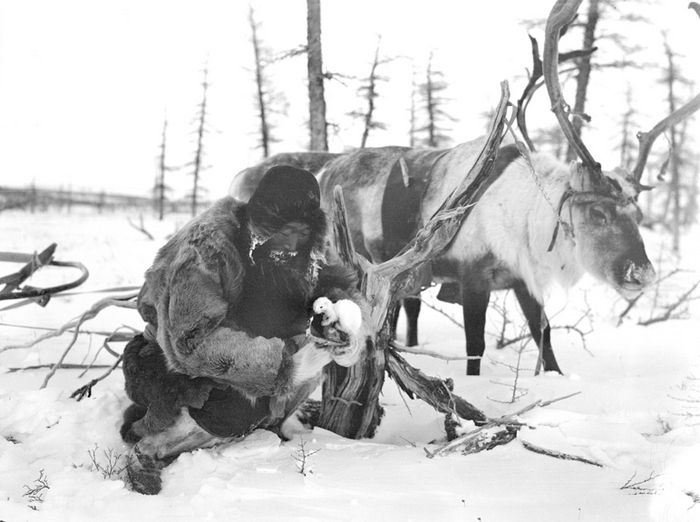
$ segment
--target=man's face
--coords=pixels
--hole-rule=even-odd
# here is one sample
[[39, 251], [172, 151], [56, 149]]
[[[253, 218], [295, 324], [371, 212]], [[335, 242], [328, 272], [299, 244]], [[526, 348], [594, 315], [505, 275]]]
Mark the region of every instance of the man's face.
[[295, 253], [301, 247], [305, 246], [310, 240], [311, 230], [308, 224], [297, 222], [288, 222], [281, 229], [265, 242], [264, 246], [267, 251], [273, 254], [280, 255], [283, 257]]

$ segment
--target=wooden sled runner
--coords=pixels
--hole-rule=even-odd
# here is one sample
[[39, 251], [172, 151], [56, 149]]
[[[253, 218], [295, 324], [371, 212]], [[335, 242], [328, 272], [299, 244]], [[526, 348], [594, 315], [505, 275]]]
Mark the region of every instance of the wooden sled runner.
[[[15, 308], [34, 301], [41, 306], [45, 306], [53, 295], [78, 287], [89, 278], [89, 273], [86, 267], [80, 262], [74, 262], [58, 261], [54, 259], [54, 254], [58, 244], [54, 243], [38, 254], [28, 254], [9, 252], [0, 252], [0, 262], [24, 263], [23, 267], [18, 271], [8, 275], [0, 277], [0, 285], [4, 285], [0, 290], [0, 300], [23, 299], [28, 299], [29, 301], [12, 305], [3, 309]], [[71, 268], [79, 270], [80, 274], [76, 279], [70, 282], [54, 286], [42, 288], [22, 284], [43, 266], [53, 266]]]

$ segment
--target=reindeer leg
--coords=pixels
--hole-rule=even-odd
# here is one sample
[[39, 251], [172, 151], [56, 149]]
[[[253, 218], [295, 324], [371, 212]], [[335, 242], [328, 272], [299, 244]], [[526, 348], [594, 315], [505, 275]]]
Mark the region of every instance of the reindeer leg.
[[394, 308], [388, 312], [390, 318], [391, 338], [396, 339], [398, 321], [401, 309], [401, 300], [397, 300]]
[[418, 319], [421, 307], [421, 300], [419, 295], [417, 298], [412, 297], [403, 299], [402, 301], [407, 317], [407, 323], [406, 346], [418, 346]]
[[545, 371], [555, 371], [561, 374], [562, 373], [556, 360], [551, 343], [551, 328], [544, 312], [544, 308], [530, 293], [522, 280], [514, 286], [515, 293], [521, 308], [527, 320], [530, 331], [537, 346], [541, 348], [540, 355]]
[[467, 354], [469, 358], [467, 362], [467, 375], [480, 375], [481, 359], [485, 349], [485, 342], [484, 335], [486, 316], [490, 294], [490, 290], [474, 289], [463, 283], [462, 288], [462, 301]]

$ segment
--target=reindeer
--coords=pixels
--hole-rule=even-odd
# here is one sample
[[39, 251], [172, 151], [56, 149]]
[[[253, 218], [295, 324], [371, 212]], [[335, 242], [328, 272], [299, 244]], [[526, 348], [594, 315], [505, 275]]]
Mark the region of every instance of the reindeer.
[[[561, 372], [551, 347], [550, 328], [543, 306], [546, 290], [555, 283], [572, 288], [586, 271], [627, 298], [634, 297], [654, 283], [655, 272], [647, 256], [639, 230], [641, 212], [637, 204], [638, 194], [647, 188], [639, 182], [653, 141], [665, 128], [680, 121], [700, 107], [700, 95], [655, 126], [649, 133], [641, 134], [639, 159], [631, 175], [619, 167], [604, 173], [573, 130], [558, 80], [558, 41], [560, 33], [573, 18], [581, 0], [567, 2], [558, 2], [548, 20], [543, 61], [543, 73], [554, 111], [567, 138], [577, 152], [582, 162], [566, 165], [546, 154], [529, 152], [522, 144], [507, 144], [501, 148], [494, 168], [503, 172], [483, 194], [448, 248], [430, 263], [430, 273], [415, 274], [415, 293], [432, 282], [443, 283], [438, 298], [463, 304], [468, 375], [479, 375], [485, 346], [484, 327], [490, 293], [494, 290], [513, 289], [540, 352], [540, 361], [546, 371]], [[332, 190], [337, 184], [343, 188], [353, 243], [358, 252], [378, 263], [400, 252], [421, 224], [428, 220], [476, 161], [484, 140], [480, 139], [445, 150], [426, 150], [397, 147], [361, 149], [332, 158], [318, 172], [324, 202], [332, 201]]]

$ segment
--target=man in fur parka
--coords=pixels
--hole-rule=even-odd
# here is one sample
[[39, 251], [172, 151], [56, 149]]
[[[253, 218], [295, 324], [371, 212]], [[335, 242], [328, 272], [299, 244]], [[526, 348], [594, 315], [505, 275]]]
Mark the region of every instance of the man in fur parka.
[[[368, 333], [364, 331], [368, 309], [357, 289], [357, 277], [351, 269], [329, 263], [326, 248], [326, 217], [320, 206], [320, 192], [316, 179], [307, 171], [280, 165], [269, 170], [246, 205], [228, 196], [191, 221], [162, 247], [148, 272], [138, 299], [138, 310], [148, 327], [125, 347], [123, 363], [127, 396], [134, 402], [125, 412], [121, 434], [125, 441], [135, 444], [130, 454], [128, 470], [132, 489], [145, 494], [157, 494], [161, 488], [160, 470], [181, 453], [226, 442], [245, 436], [257, 428], [268, 428], [280, 433], [281, 423], [291, 415], [319, 384], [323, 368], [332, 361], [347, 367], [356, 363], [362, 355]], [[327, 314], [318, 330], [308, 330], [315, 302], [319, 311], [321, 302], [343, 304], [341, 316]]]

